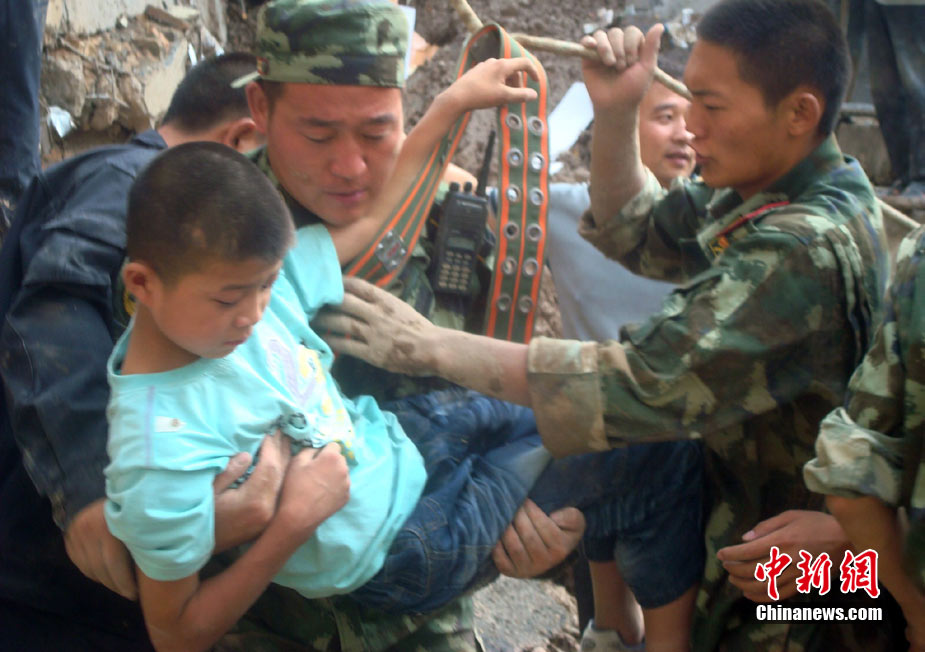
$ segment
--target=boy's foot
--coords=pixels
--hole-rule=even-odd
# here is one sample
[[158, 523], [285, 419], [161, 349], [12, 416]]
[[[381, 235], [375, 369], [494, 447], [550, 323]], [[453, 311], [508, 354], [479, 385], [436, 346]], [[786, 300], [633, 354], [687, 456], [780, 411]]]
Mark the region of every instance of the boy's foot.
[[609, 629], [597, 629], [594, 624], [594, 620], [591, 619], [582, 635], [580, 647], [580, 652], [643, 652], [645, 649], [645, 639], [633, 645], [625, 643], [617, 630]]

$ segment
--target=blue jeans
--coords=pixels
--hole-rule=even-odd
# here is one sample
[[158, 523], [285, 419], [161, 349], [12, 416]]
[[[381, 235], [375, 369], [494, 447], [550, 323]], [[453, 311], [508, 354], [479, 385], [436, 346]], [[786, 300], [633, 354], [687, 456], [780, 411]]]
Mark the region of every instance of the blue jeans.
[[401, 400], [382, 406], [393, 412], [422, 455], [429, 478], [417, 507], [395, 539], [380, 573], [350, 596], [367, 605], [391, 612], [428, 612], [498, 575], [489, 554], [527, 496], [547, 512], [571, 505], [582, 509], [587, 520], [586, 547], [599, 551], [608, 549], [626, 573], [628, 583], [644, 606], [661, 606], [680, 596], [701, 577], [704, 557], [701, 524], [703, 459], [697, 442], [646, 444], [595, 454], [580, 455], [553, 461], [541, 443], [531, 410], [467, 391], [447, 390]]

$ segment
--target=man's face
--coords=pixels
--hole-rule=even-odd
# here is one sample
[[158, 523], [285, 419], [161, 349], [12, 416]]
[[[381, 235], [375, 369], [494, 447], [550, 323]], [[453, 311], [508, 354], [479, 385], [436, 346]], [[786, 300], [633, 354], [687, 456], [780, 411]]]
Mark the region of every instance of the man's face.
[[272, 110], [262, 115], [251, 106], [259, 129], [266, 133], [269, 159], [274, 172], [285, 189], [303, 206], [333, 226], [346, 225], [369, 213], [370, 207], [378, 198], [393, 170], [403, 135], [403, 122], [401, 90], [393, 88], [286, 83]]
[[745, 199], [765, 188], [790, 169], [793, 163], [788, 145], [788, 127], [781, 107], [768, 107], [759, 88], [742, 80], [739, 74], [736, 55], [733, 51], [706, 41], [698, 41], [693, 48], [683, 79], [694, 97], [687, 118], [687, 127], [693, 135], [692, 143], [703, 180], [713, 188], [732, 187]]
[[216, 261], [207, 263], [199, 270], [185, 274], [174, 282], [165, 283], [155, 276], [150, 299], [146, 303], [159, 330], [178, 352], [192, 360], [200, 357], [217, 358], [226, 356], [249, 337], [255, 324], [260, 320], [269, 301], [271, 288], [281, 266], [281, 260], [271, 263], [255, 258], [239, 262]]
[[691, 135], [686, 129], [686, 115], [690, 102], [661, 84], [654, 83], [644, 97], [640, 107], [639, 135], [642, 161], [655, 175], [663, 186], [667, 187], [676, 176], [690, 176], [695, 164], [693, 150], [690, 146]]

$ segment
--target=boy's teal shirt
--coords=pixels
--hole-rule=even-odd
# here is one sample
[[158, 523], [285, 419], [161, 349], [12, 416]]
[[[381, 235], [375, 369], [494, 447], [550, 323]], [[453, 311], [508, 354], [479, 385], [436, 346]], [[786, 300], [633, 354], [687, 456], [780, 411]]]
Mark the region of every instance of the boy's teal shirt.
[[110, 530], [126, 543], [140, 569], [155, 580], [172, 581], [198, 572], [212, 555], [214, 544], [214, 507], [212, 481], [232, 456], [243, 449], [256, 455], [264, 437], [278, 428], [299, 444], [319, 448], [332, 441], [340, 442], [350, 464], [351, 489], [348, 504], [322, 523], [273, 580], [312, 598], [351, 592], [378, 572], [393, 538], [418, 501], [426, 479], [422, 458], [392, 414], [381, 411], [371, 397], [343, 398], [329, 372], [334, 355], [307, 323], [324, 304], [341, 302], [343, 289], [336, 253], [326, 228], [312, 225], [298, 230], [296, 245], [285, 260], [268, 307], [249, 340], [222, 359], [201, 359], [179, 369], [153, 374], [119, 375], [131, 328], [121, 337], [108, 364], [112, 395], [109, 408], [110, 428], [106, 515]]

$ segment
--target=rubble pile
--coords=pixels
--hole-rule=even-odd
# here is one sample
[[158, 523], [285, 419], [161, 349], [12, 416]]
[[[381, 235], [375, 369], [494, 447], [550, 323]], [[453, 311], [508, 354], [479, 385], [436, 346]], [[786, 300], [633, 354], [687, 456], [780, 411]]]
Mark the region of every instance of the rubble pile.
[[42, 135], [43, 163], [47, 165], [93, 145], [124, 140], [132, 134], [151, 128], [165, 112], [172, 93], [191, 63], [222, 50], [221, 42], [203, 23], [201, 11], [194, 7], [173, 5], [166, 8], [149, 4], [142, 15], [132, 16], [120, 15], [111, 28], [86, 34], [46, 27], [41, 84], [41, 100], [45, 128]]

